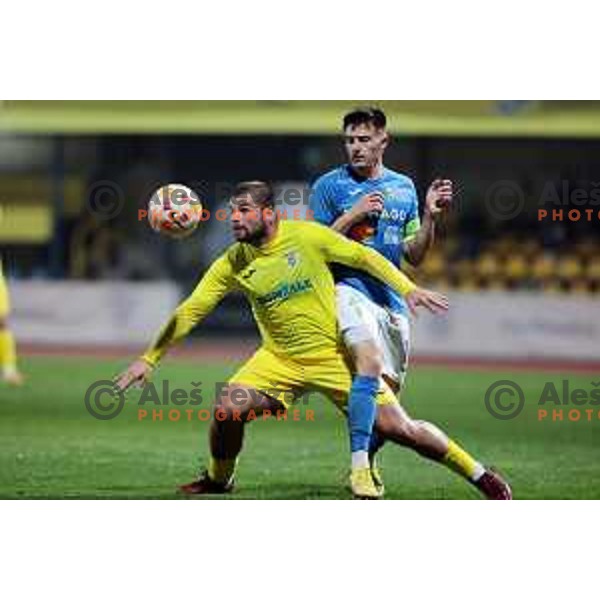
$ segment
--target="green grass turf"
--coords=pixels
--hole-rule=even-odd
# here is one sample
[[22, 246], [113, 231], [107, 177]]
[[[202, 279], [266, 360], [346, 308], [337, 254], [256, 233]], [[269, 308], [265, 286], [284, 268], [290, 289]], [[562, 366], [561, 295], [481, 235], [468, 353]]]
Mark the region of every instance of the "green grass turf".
[[[207, 458], [207, 424], [197, 420], [172, 422], [137, 421], [139, 391], [129, 393], [126, 409], [115, 420], [99, 421], [87, 414], [83, 400], [86, 388], [94, 381], [112, 376], [127, 363], [117, 360], [57, 358], [28, 358], [22, 362], [29, 379], [23, 389], [0, 388], [0, 498], [177, 498], [174, 485], [190, 480]], [[591, 390], [591, 382], [600, 378], [583, 375], [468, 371], [422, 367], [411, 370], [403, 403], [414, 416], [436, 422], [478, 457], [500, 469], [511, 481], [517, 498], [600, 498], [600, 422], [596, 406], [593, 422], [538, 422], [537, 402], [545, 382], [569, 378], [571, 386]], [[308, 407], [315, 410], [315, 422], [257, 422], [249, 426], [238, 475], [238, 486], [231, 498], [349, 498], [344, 484], [348, 459], [345, 423], [324, 398], [313, 396]], [[477, 491], [441, 466], [432, 465], [407, 450], [388, 444], [381, 453], [388, 498], [479, 498]], [[181, 410], [207, 407], [215, 381], [224, 381], [236, 365], [204, 365], [170, 360], [155, 376], [156, 382], [168, 377], [172, 385], [190, 390], [190, 382], [202, 380], [204, 401], [201, 407], [183, 406]], [[525, 389], [526, 408], [516, 420], [500, 421], [492, 418], [485, 409], [483, 399], [487, 386], [500, 379], [514, 379]]]

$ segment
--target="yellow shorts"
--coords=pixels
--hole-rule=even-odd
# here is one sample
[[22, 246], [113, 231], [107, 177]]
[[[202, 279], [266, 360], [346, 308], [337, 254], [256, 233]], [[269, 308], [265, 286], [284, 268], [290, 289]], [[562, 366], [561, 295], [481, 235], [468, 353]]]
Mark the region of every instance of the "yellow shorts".
[[0, 269], [0, 318], [6, 318], [10, 311], [10, 302], [6, 282], [3, 274]]
[[[342, 354], [333, 352], [329, 355], [311, 359], [294, 360], [276, 355], [264, 348], [260, 348], [230, 379], [230, 383], [237, 383], [252, 387], [279, 401], [287, 408], [304, 393], [314, 391], [323, 393], [343, 411], [347, 404], [352, 381], [352, 375]], [[383, 381], [376, 398], [377, 405], [386, 405], [398, 403], [397, 397]]]

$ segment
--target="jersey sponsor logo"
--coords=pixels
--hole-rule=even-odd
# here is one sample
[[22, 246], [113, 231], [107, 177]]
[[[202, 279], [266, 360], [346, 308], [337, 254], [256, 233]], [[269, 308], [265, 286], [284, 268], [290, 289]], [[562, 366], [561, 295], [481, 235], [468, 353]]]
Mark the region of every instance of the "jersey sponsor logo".
[[280, 300], [286, 300], [292, 296], [313, 289], [312, 282], [307, 278], [305, 279], [296, 281], [289, 283], [285, 283], [281, 285], [274, 290], [262, 296], [257, 296], [256, 300], [259, 304], [264, 305]]
[[402, 209], [386, 209], [385, 207], [381, 213], [381, 218], [384, 219], [394, 221], [405, 221], [407, 218], [407, 212]]

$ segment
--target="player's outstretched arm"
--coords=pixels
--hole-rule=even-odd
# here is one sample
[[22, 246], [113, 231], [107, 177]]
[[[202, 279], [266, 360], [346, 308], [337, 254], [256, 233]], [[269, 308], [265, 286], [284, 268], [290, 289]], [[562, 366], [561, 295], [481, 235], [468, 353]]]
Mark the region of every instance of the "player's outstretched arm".
[[193, 292], [175, 311], [167, 323], [161, 330], [155, 341], [146, 351], [141, 358], [152, 367], [156, 366], [169, 347], [186, 337], [193, 328], [214, 309], [218, 303], [234, 286], [233, 272], [229, 258], [226, 254], [216, 260], [203, 277]]
[[376, 251], [368, 247], [348, 239], [342, 235], [322, 225], [307, 223], [305, 226], [306, 230], [304, 234], [322, 253], [326, 262], [343, 264], [366, 272], [385, 283], [390, 285], [403, 296], [418, 288], [410, 279], [390, 262]]
[[205, 317], [210, 313], [227, 292], [231, 290], [234, 284], [231, 265], [228, 258], [225, 254], [214, 262], [198, 284], [193, 292], [175, 311], [167, 322], [162, 328], [155, 340], [140, 358], [131, 364], [129, 368], [115, 378], [115, 385], [122, 391], [134, 384], [144, 382], [170, 347], [182, 339]]
[[311, 224], [307, 233], [324, 254], [326, 262], [337, 262], [364, 271], [383, 282], [388, 284], [400, 294], [405, 297], [412, 311], [421, 306], [432, 312], [445, 312], [448, 308], [448, 302], [444, 295], [419, 288], [416, 284], [389, 261], [376, 251], [368, 247], [348, 239], [323, 226]]

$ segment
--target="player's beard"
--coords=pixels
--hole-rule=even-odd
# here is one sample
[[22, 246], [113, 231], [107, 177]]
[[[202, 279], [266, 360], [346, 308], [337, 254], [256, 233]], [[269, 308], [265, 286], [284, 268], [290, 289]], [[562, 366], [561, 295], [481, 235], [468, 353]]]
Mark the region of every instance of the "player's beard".
[[243, 239], [238, 240], [241, 242], [259, 246], [266, 236], [266, 228], [264, 222], [260, 221], [252, 231], [248, 230], [250, 229], [245, 226], [246, 234]]

